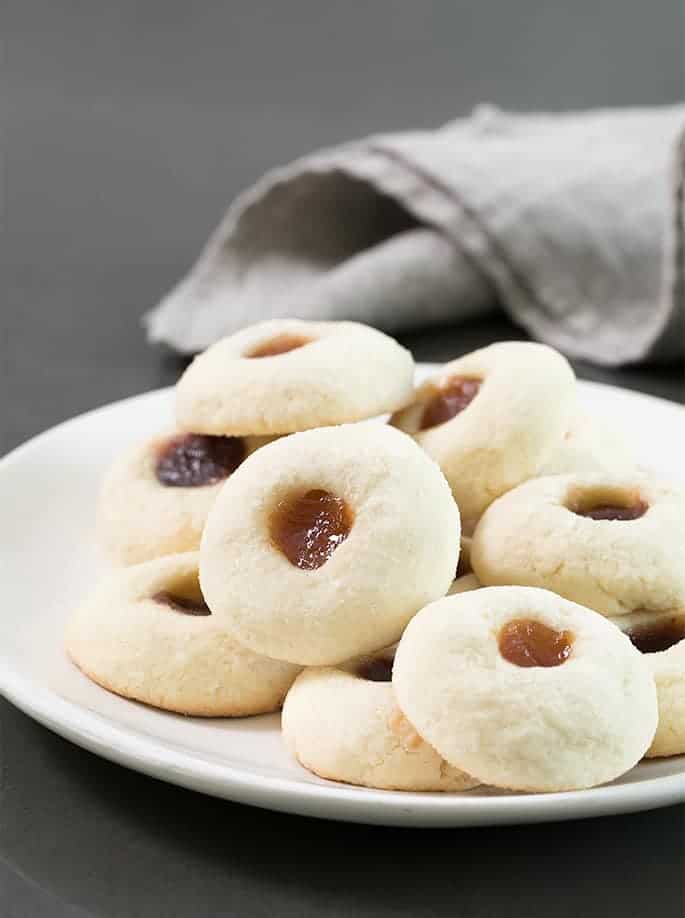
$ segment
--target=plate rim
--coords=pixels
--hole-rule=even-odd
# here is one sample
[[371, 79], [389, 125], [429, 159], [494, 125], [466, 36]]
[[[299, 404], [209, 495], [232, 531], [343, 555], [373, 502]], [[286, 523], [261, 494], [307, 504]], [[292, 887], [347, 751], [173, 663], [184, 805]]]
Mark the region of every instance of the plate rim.
[[593, 817], [662, 807], [685, 800], [685, 773], [651, 778], [634, 784], [609, 784], [585, 790], [544, 794], [494, 794], [489, 797], [421, 792], [391, 791], [362, 788], [330, 782], [323, 784], [301, 782], [294, 778], [268, 776], [196, 756], [163, 740], [150, 738], [136, 730], [121, 725], [48, 691], [0, 662], [0, 692], [19, 709], [60, 736], [108, 760], [158, 779], [217, 797], [269, 809], [320, 818], [385, 825], [438, 826], [460, 826], [542, 822]]
[[[203, 793], [272, 810], [343, 821], [400, 826], [458, 826], [527, 823], [592, 817], [651, 809], [685, 801], [685, 773], [653, 777], [630, 784], [611, 784], [580, 791], [545, 794], [498, 794], [478, 796], [379, 790], [330, 782], [308, 783], [296, 778], [266, 775], [224, 762], [212, 760], [119, 723], [57, 694], [26, 676], [0, 657], [0, 694], [34, 720], [73, 743], [108, 760], [153, 777]], [[135, 402], [168, 396], [173, 387], [163, 387], [106, 404], [65, 420], [22, 443], [0, 459], [0, 483], [6, 470], [21, 461], [25, 453], [41, 446], [44, 440], [97, 414]], [[578, 380], [582, 389], [600, 388], [684, 411], [684, 404], [606, 383]], [[429, 370], [441, 365], [422, 363], [416, 369]]]

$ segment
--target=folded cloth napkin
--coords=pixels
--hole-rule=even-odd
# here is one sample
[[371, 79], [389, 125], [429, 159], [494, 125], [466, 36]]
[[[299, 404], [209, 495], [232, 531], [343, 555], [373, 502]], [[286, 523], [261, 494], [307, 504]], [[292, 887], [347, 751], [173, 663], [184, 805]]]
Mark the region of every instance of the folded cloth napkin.
[[456, 321], [491, 308], [497, 302], [534, 336], [574, 356], [609, 365], [680, 356], [685, 352], [685, 105], [559, 114], [509, 114], [486, 106], [435, 131], [380, 135], [308, 156], [268, 174], [232, 204], [191, 271], [146, 319], [149, 337], [187, 353], [200, 350], [218, 338], [256, 320], [284, 316], [324, 319], [357, 319], [393, 332], [428, 322]]

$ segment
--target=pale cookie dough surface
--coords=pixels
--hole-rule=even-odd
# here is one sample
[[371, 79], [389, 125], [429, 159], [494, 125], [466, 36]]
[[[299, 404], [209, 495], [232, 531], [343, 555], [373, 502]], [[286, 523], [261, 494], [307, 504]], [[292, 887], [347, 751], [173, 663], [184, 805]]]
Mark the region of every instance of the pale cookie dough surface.
[[214, 616], [186, 614], [152, 598], [157, 594], [167, 592], [190, 599], [200, 599], [197, 552], [158, 559], [111, 573], [73, 613], [67, 623], [65, 644], [68, 655], [88, 677], [106, 689], [130, 699], [182, 714], [209, 716], [239, 716], [263, 713], [278, 709], [300, 668], [256, 655], [236, 642]]
[[467, 574], [455, 579], [447, 594], [449, 596], [478, 589], [482, 586], [475, 575], [475, 574]]
[[[515, 584], [542, 587], [611, 617], [642, 611], [659, 612], [685, 609], [685, 566], [682, 559], [685, 542], [685, 494], [675, 486], [644, 477], [576, 476], [557, 476], [531, 480], [497, 500], [482, 517], [474, 534], [471, 555], [472, 568], [483, 585]], [[632, 520], [596, 520], [576, 514], [571, 508], [586, 500], [601, 502], [605, 500], [644, 501], [649, 507], [642, 517]]]
[[[385, 424], [357, 424], [305, 432], [279, 440], [254, 453], [225, 484], [209, 515], [201, 543], [201, 586], [211, 610], [241, 642], [258, 653], [307, 665], [336, 664], [362, 653], [371, 653], [396, 641], [413, 615], [425, 604], [446, 593], [452, 583], [457, 563], [460, 533], [459, 514], [441, 471], [410, 438]], [[345, 501], [355, 518], [348, 536], [318, 570], [303, 570], [293, 564], [271, 538], [271, 521], [284, 501], [314, 489], [324, 490]]]
[[[499, 587], [444, 598], [423, 609], [408, 626], [400, 642], [394, 663], [393, 684], [398, 705], [416, 729], [447, 761], [486, 783], [514, 790], [539, 792], [582, 789], [613, 780], [636, 764], [650, 745], [658, 722], [655, 682], [644, 658], [614, 625], [591, 611], [540, 589]], [[570, 631], [573, 637], [570, 655], [560, 666], [517, 666], [502, 657], [498, 642], [501, 628], [516, 619], [533, 619], [559, 632]]]
[[638, 468], [638, 463], [633, 448], [614, 426], [610, 418], [600, 419], [577, 409], [562, 439], [551, 455], [537, 473], [538, 477], [561, 474], [592, 474], [601, 473], [613, 476], [635, 474]]
[[[394, 415], [392, 423], [414, 437], [442, 468], [460, 509], [464, 531], [470, 533], [487, 506], [499, 496], [537, 473], [552, 456], [568, 429], [575, 405], [575, 377], [566, 359], [553, 349], [541, 344], [522, 342], [501, 342], [479, 350], [446, 364], [437, 375], [419, 388], [410, 406]], [[433, 427], [421, 430], [424, 412], [432, 397], [454, 378], [479, 379], [481, 386], [473, 401], [452, 419]]]
[[611, 619], [615, 624], [631, 637], [634, 644], [642, 651], [655, 679], [657, 691], [659, 714], [659, 723], [653, 742], [646, 757], [659, 757], [685, 754], [685, 610], [675, 614], [668, 613], [658, 614], [640, 612]]
[[[182, 429], [213, 434], [283, 434], [324, 426], [353, 422], [396, 410], [409, 402], [412, 396], [414, 365], [412, 355], [387, 335], [362, 324], [350, 322], [311, 322], [290, 319], [260, 322], [218, 342], [194, 360], [178, 383], [176, 409], [178, 426]], [[246, 357], [260, 346], [287, 336], [311, 340], [302, 346], [276, 356]]]
[[[168, 431], [137, 445], [115, 460], [106, 474], [99, 496], [97, 512], [97, 537], [100, 545], [111, 562], [121, 565], [135, 564], [166, 555], [197, 550], [208, 512], [224, 482], [194, 487], [168, 487], [159, 482], [155, 472], [159, 451], [179, 433]], [[247, 456], [269, 440], [269, 438], [245, 437], [243, 441]]]
[[685, 639], [663, 652], [645, 655], [655, 680], [657, 690], [659, 713], [659, 724], [652, 744], [647, 753], [647, 757], [658, 757], [685, 754]]
[[463, 791], [476, 786], [478, 782], [446, 762], [419, 736], [399, 710], [395, 701], [391, 683], [370, 681], [356, 674], [357, 660], [342, 666], [306, 669], [297, 679], [287, 695], [282, 714], [282, 727], [284, 742], [303, 767], [324, 778], [374, 788], [411, 791]]

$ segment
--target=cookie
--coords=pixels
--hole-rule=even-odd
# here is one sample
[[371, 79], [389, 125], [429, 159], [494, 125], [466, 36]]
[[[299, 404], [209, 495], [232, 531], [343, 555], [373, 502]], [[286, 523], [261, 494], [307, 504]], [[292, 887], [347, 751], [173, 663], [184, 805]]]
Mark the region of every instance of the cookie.
[[613, 618], [640, 610], [656, 613], [685, 608], [685, 565], [681, 562], [685, 537], [685, 494], [674, 486], [639, 477], [618, 478], [603, 475], [546, 477], [530, 481], [498, 499], [485, 513], [474, 534], [471, 553], [472, 568], [483, 585], [516, 584], [543, 587]]
[[600, 419], [577, 409], [562, 439], [551, 456], [537, 473], [538, 477], [561, 474], [589, 474], [630, 475], [636, 473], [638, 464], [632, 448], [612, 423], [610, 418]]
[[639, 651], [644, 654], [655, 680], [657, 690], [659, 721], [655, 737], [646, 757], [659, 757], [685, 754], [685, 609], [659, 614], [639, 612], [611, 620], [624, 631]]
[[649, 655], [647, 659], [656, 683], [659, 709], [659, 723], [653, 743], [647, 753], [647, 757], [659, 757], [685, 754], [685, 640], [681, 640], [665, 651]]
[[438, 462], [448, 481], [461, 512], [464, 531], [469, 534], [486, 508], [494, 499], [534, 475], [550, 459], [568, 428], [575, 404], [575, 377], [566, 359], [553, 349], [541, 344], [521, 342], [502, 342], [479, 350], [446, 364], [436, 375], [417, 390], [412, 404], [394, 415], [390, 422], [408, 433]]
[[290, 319], [261, 322], [221, 340], [197, 357], [184, 373], [177, 386], [176, 415], [179, 428], [195, 432], [236, 435], [255, 434], [263, 435], [284, 434], [322, 426], [353, 422], [396, 410], [406, 404], [412, 396], [414, 364], [411, 354], [390, 337], [370, 327], [351, 322], [312, 322]]
[[408, 621], [423, 605], [446, 593], [453, 579], [458, 560], [460, 532], [459, 513], [440, 469], [409, 437], [384, 424], [355, 424], [294, 434], [267, 445], [248, 458], [223, 487], [208, 516], [201, 544], [201, 584], [210, 609], [243, 644], [258, 653], [308, 666], [340, 663], [360, 654], [371, 653], [397, 641]]
[[456, 578], [448, 591], [447, 595], [449, 596], [474, 590], [479, 589], [481, 585], [476, 576], [472, 573]]
[[398, 646], [393, 672], [393, 685], [398, 705], [417, 732], [451, 764], [487, 784], [513, 790], [543, 792], [583, 789], [610, 781], [632, 768], [650, 747], [657, 724], [657, 701], [654, 680], [647, 662], [622, 632], [600, 615], [547, 591], [520, 587], [495, 587], [444, 598], [426, 607], [410, 622]]
[[199, 586], [197, 552], [161, 558], [114, 572], [102, 582], [69, 618], [66, 631], [66, 649], [73, 662], [94, 682], [118, 695], [166, 710], [191, 715], [214, 716], [240, 716], [270, 712], [279, 708], [288, 689], [300, 671], [298, 667], [256, 655], [236, 642], [205, 605]]
[[156, 437], [134, 447], [114, 462], [105, 477], [99, 498], [97, 517], [98, 541], [111, 561], [124, 565], [139, 563], [160, 556], [198, 549], [206, 517], [224, 481], [248, 455], [270, 439], [255, 437], [233, 438], [171, 432]]
[[339, 666], [307, 669], [296, 679], [285, 700], [282, 717], [283, 741], [303, 766], [321, 777], [351, 784], [382, 789], [413, 791], [463, 791], [476, 786], [478, 782], [447, 763], [419, 736], [399, 710], [394, 698], [391, 682], [393, 649], [373, 657], [360, 658]]

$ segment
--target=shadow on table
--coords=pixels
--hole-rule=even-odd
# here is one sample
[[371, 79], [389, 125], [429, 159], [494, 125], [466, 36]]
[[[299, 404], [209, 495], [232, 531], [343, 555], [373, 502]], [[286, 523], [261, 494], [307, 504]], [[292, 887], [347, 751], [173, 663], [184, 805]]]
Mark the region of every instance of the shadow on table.
[[[414, 830], [358, 826], [277, 814], [220, 801], [157, 782], [96, 758], [41, 728], [2, 701], [4, 779], [0, 809], [0, 860], [26, 879], [22, 881], [0, 870], [0, 892], [7, 908], [34, 895], [36, 906], [2, 912], [4, 916], [52, 914], [77, 918], [81, 909], [102, 916], [272, 915], [314, 916], [375, 915], [541, 916], [648, 915], [658, 900], [660, 918], [681, 918], [685, 912], [685, 808], [677, 807], [629, 816], [535, 826], [450, 830]], [[65, 902], [62, 912], [44, 907], [43, 902]]]

